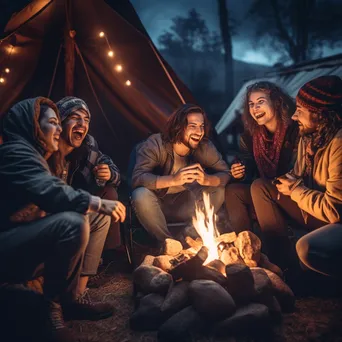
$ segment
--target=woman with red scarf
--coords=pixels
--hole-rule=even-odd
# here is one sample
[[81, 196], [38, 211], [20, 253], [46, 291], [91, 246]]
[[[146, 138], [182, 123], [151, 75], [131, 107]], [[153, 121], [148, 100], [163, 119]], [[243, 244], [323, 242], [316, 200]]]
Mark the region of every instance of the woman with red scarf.
[[298, 125], [290, 119], [295, 111], [295, 102], [277, 86], [270, 82], [264, 81], [250, 85], [247, 89], [244, 101], [243, 121], [244, 125], [244, 132], [240, 139], [240, 154], [236, 157], [231, 166], [232, 181], [226, 188], [226, 207], [232, 228], [236, 232], [252, 229], [251, 214], [254, 210], [250, 190], [252, 181], [258, 177], [271, 179], [284, 174], [291, 169], [295, 161], [298, 142]]

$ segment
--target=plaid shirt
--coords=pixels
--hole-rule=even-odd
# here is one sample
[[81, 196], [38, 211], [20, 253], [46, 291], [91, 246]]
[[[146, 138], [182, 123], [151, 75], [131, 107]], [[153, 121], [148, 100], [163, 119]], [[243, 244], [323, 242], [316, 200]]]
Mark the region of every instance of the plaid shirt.
[[99, 164], [107, 164], [111, 172], [111, 177], [106, 184], [110, 184], [117, 188], [120, 183], [120, 172], [117, 166], [113, 162], [110, 157], [104, 154], [99, 150], [97, 142], [92, 136], [88, 134], [82, 144], [80, 148], [75, 149], [66, 159], [67, 162], [63, 178], [67, 183], [75, 188], [80, 188], [88, 191], [91, 193], [98, 188], [93, 172], [94, 167]]

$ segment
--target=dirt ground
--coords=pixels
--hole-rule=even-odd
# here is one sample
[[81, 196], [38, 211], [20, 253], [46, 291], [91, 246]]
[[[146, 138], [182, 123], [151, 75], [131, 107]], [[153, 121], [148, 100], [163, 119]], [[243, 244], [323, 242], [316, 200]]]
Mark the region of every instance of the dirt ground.
[[[129, 318], [134, 309], [134, 303], [132, 297], [132, 290], [131, 273], [123, 252], [121, 256], [111, 263], [106, 272], [106, 278], [108, 282], [99, 288], [90, 291], [93, 300], [101, 300], [111, 302], [115, 308], [115, 313], [113, 317], [97, 322], [84, 321], [70, 322], [70, 326], [87, 336], [90, 341], [113, 342], [148, 342], [157, 341], [157, 336], [156, 332], [135, 332], [130, 330], [129, 325]], [[315, 287], [317, 293], [313, 296], [298, 297], [296, 303], [296, 309], [294, 313], [284, 315], [282, 324], [274, 329], [274, 334], [267, 341], [284, 342], [297, 342], [301, 341], [319, 342], [342, 341], [342, 297], [336, 294], [336, 289], [331, 287], [339, 286], [333, 282], [329, 282], [321, 292], [317, 287], [321, 286], [316, 283], [311, 284], [313, 290]], [[227, 338], [223, 341], [233, 342], [256, 341], [254, 338]], [[194, 337], [193, 341], [209, 342], [222, 341], [207, 337]]]

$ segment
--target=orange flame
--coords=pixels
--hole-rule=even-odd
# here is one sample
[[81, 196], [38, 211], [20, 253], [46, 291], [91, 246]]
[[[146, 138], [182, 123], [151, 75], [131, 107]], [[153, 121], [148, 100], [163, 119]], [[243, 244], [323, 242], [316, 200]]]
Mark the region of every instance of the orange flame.
[[195, 215], [192, 221], [195, 229], [202, 239], [203, 243], [208, 249], [208, 256], [206, 260], [203, 265], [205, 265], [214, 260], [219, 258], [217, 247], [217, 244], [215, 240], [220, 234], [218, 232], [215, 224], [216, 220], [216, 216], [214, 213], [214, 207], [210, 203], [209, 194], [204, 192], [203, 195], [204, 211], [202, 211], [197, 202], [196, 204]]

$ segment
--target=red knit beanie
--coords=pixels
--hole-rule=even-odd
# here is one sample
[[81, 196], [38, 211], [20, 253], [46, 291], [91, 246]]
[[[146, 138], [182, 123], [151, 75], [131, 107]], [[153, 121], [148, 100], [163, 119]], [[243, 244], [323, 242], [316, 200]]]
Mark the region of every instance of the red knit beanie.
[[341, 109], [342, 103], [342, 80], [340, 77], [333, 75], [323, 76], [314, 79], [308, 82], [301, 87], [298, 93], [296, 98], [296, 102], [311, 111], [315, 111], [325, 109]]

